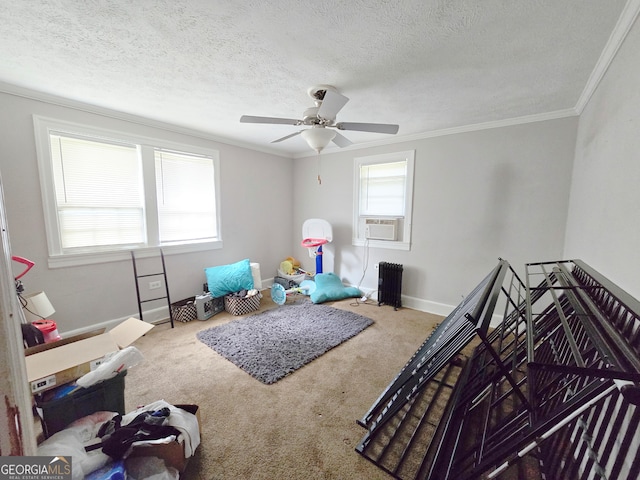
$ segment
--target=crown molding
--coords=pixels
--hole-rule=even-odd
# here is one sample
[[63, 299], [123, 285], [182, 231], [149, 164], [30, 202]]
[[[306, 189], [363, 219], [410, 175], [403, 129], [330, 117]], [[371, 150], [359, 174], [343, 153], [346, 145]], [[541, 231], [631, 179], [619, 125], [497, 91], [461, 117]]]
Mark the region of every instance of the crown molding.
[[[494, 121], [485, 122], [444, 129], [430, 131], [416, 134], [401, 136], [396, 136], [390, 139], [386, 139], [357, 144], [342, 148], [332, 147], [322, 151], [328, 154], [343, 151], [351, 151], [393, 144], [417, 141], [425, 139], [444, 136], [483, 130], [506, 127], [537, 122], [577, 116], [579, 115], [574, 108], [569, 108], [561, 110]], [[300, 159], [298, 158], [317, 157], [317, 153], [312, 152], [297, 154], [293, 158]]]
[[[297, 159], [318, 156], [315, 152], [288, 154], [247, 142], [242, 142], [209, 134], [201, 131], [162, 122], [74, 100], [5, 83], [0, 81], [0, 91], [12, 95], [60, 106], [140, 125], [211, 141], [287, 158]], [[402, 136], [362, 143], [343, 148], [331, 147], [324, 150], [324, 154], [336, 153], [340, 151], [352, 151], [375, 147], [408, 142], [449, 135], [510, 126], [575, 116], [579, 113], [573, 108], [563, 110], [467, 125]]]
[[209, 133], [194, 129], [180, 126], [102, 107], [63, 97], [18, 86], [0, 81], [0, 92], [32, 100], [72, 109], [105, 117], [124, 121], [143, 126], [155, 128], [169, 132], [176, 133], [227, 145], [248, 149], [287, 158], [292, 158], [291, 156], [275, 149], [266, 148], [247, 142], [238, 141], [224, 137], [217, 136]]
[[602, 80], [610, 65], [633, 25], [640, 12], [640, 0], [628, 0], [600, 56], [598, 61], [589, 78], [576, 104], [575, 109], [578, 115], [581, 114], [595, 91]]

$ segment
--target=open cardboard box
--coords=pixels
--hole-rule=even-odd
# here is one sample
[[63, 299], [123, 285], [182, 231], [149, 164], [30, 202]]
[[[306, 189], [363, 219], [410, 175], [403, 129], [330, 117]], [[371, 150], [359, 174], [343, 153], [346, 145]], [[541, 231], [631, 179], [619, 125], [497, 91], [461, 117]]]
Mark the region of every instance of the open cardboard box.
[[32, 393], [40, 393], [55, 387], [75, 380], [95, 369], [106, 355], [128, 346], [152, 329], [154, 325], [132, 317], [105, 333], [93, 333], [77, 335], [57, 342], [37, 346], [25, 351], [25, 359], [28, 379]]
[[[156, 457], [163, 459], [167, 467], [172, 467], [176, 469], [181, 473], [185, 470], [190, 458], [185, 456], [184, 446], [184, 442], [180, 436], [178, 439], [166, 444], [160, 444], [134, 447], [128, 457], [145, 457], [149, 456]], [[200, 412], [199, 405], [183, 404], [173, 405], [195, 415], [198, 422], [198, 428], [200, 432], [200, 436], [202, 436]]]

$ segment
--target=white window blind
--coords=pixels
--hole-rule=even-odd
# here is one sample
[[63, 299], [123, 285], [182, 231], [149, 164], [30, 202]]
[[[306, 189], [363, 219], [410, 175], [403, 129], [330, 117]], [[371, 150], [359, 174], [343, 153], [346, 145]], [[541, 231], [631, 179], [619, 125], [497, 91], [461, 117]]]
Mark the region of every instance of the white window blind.
[[405, 215], [405, 200], [407, 173], [407, 161], [370, 164], [360, 165], [360, 191], [359, 212], [361, 216], [373, 215], [401, 217]]
[[49, 137], [61, 248], [68, 249], [142, 244], [145, 239], [144, 216], [144, 196], [142, 185], [140, 156], [137, 146], [90, 140], [65, 134], [51, 133]]
[[157, 194], [159, 233], [161, 243], [212, 238], [217, 237], [216, 213], [216, 199], [214, 187], [214, 166], [213, 159], [209, 157], [155, 149], [156, 190]]
[[185, 253], [222, 248], [220, 217], [219, 176], [220, 160], [218, 150], [161, 138], [145, 137], [132, 132], [111, 130], [33, 115], [50, 268], [56, 268], [126, 260], [130, 260], [130, 250], [162, 247], [165, 253]]

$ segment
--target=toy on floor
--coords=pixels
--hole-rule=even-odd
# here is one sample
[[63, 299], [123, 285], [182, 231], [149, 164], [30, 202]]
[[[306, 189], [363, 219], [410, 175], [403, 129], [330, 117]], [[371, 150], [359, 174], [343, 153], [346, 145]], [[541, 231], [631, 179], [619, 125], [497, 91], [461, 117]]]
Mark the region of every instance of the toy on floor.
[[303, 224], [302, 230], [303, 238], [301, 245], [308, 249], [310, 258], [315, 256], [316, 264], [316, 274], [323, 273], [323, 245], [332, 241], [332, 227], [326, 220], [320, 219], [308, 219]]
[[292, 257], [289, 257], [281, 263], [279, 268], [281, 272], [287, 275], [294, 275], [297, 273], [301, 266], [299, 261]]
[[314, 292], [316, 288], [315, 282], [311, 280], [305, 280], [297, 287], [286, 289], [280, 284], [274, 283], [271, 289], [271, 297], [274, 302], [279, 305], [283, 305], [286, 301], [288, 295], [295, 293], [300, 294], [307, 295], [307, 296]]
[[[322, 246], [329, 242], [325, 239], [311, 238], [307, 238], [302, 241], [302, 246], [309, 249], [310, 256], [315, 256], [316, 264], [316, 274], [323, 273], [323, 266], [322, 257], [323, 253]], [[311, 250], [315, 247], [315, 251]]]

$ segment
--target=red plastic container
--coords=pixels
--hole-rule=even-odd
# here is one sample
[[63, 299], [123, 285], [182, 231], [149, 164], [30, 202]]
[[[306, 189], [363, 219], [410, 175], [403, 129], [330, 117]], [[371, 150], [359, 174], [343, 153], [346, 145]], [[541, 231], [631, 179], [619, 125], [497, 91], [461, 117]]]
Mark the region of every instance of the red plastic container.
[[57, 341], [61, 339], [57, 329], [57, 325], [54, 321], [50, 320], [38, 320], [31, 323], [41, 331], [44, 337], [45, 343], [51, 343]]

